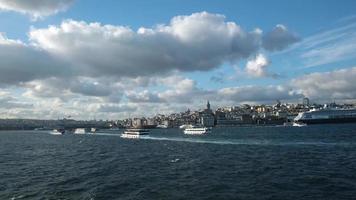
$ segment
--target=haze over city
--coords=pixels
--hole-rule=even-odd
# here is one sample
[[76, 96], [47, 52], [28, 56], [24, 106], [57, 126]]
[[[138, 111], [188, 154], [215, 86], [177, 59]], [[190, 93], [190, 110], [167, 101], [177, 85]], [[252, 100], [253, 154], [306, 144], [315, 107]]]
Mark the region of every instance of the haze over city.
[[150, 116], [159, 113], [169, 113], [202, 108], [209, 99], [213, 107], [238, 105], [246, 103], [251, 104], [273, 103], [277, 100], [284, 102], [300, 102], [306, 96], [313, 102], [341, 102], [354, 103], [356, 96], [356, 28], [355, 1], [265, 1], [157, 1], [120, 1], [66, 0], [49, 1], [41, 0], [24, 1], [20, 0], [0, 0], [0, 110], [1, 118], [20, 118], [55, 119], [70, 116], [76, 119], [121, 119], [134, 116]]

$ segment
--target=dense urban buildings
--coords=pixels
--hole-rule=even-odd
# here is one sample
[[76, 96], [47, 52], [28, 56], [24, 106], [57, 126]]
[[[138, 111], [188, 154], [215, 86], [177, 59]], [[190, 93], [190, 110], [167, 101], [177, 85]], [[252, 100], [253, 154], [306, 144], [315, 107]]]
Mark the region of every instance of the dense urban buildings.
[[206, 107], [203, 109], [192, 111], [189, 109], [183, 112], [166, 115], [162, 114], [147, 118], [143, 117], [130, 118], [122, 120], [105, 121], [101, 120], [81, 121], [71, 119], [49, 120], [19, 119], [0, 119], [0, 130], [16, 130], [51, 129], [60, 127], [69, 128], [92, 128], [92, 127], [105, 129], [112, 128], [138, 127], [153, 128], [172, 128], [187, 124], [194, 125], [201, 125], [207, 127], [241, 126], [252, 125], [277, 125], [292, 121], [299, 113], [315, 109], [319, 109], [327, 107], [342, 108], [355, 108], [355, 104], [344, 104], [340, 105], [333, 103], [321, 105], [322, 104], [310, 104], [309, 98], [304, 98], [301, 104], [296, 104], [282, 103], [278, 101], [273, 105], [251, 105], [245, 104], [238, 106], [220, 107], [214, 110], [212, 110], [209, 100], [207, 102]]
[[150, 128], [154, 127], [163, 128], [167, 128], [178, 127], [185, 124], [198, 125], [209, 127], [235, 126], [254, 125], [277, 125], [292, 121], [299, 113], [315, 109], [320, 109], [328, 107], [339, 108], [354, 108], [355, 104], [345, 104], [339, 105], [335, 103], [325, 104], [310, 104], [309, 98], [304, 98], [301, 104], [282, 103], [278, 101], [273, 105], [250, 105], [246, 104], [238, 106], [221, 107], [213, 111], [211, 108], [210, 102], [208, 101], [205, 108], [200, 110], [194, 111], [189, 110], [179, 113], [174, 113], [167, 115], [159, 114], [150, 118], [137, 118], [118, 121], [119, 126], [126, 127], [130, 127], [139, 120], [141, 126]]

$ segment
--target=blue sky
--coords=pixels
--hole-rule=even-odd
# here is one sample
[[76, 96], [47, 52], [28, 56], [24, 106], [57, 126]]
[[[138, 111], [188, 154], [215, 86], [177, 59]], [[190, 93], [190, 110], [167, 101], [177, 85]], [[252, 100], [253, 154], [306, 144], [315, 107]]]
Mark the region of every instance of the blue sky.
[[[1, 114], [11, 117], [26, 116], [35, 111], [50, 118], [59, 113], [70, 114], [84, 119], [83, 113], [89, 108], [98, 115], [116, 118], [133, 114], [140, 115], [140, 108], [151, 107], [147, 115], [152, 113], [181, 111], [191, 106], [197, 106], [209, 98], [218, 106], [252, 103], [271, 102], [273, 98], [297, 102], [301, 98], [306, 96], [317, 101], [326, 101], [333, 99], [352, 101], [356, 98], [351, 80], [345, 80], [347, 75], [353, 77], [356, 65], [356, 2], [351, 0], [338, 1], [324, 0], [265, 1], [229, 0], [217, 1], [175, 0], [132, 1], [110, 0], [61, 0], [62, 4], [51, 3], [45, 6], [46, 0], [30, 0], [25, 3], [15, 0], [12, 6], [5, 0], [0, 2], [0, 26], [4, 42], [0, 44], [0, 57], [5, 59], [0, 65], [4, 78], [14, 76], [0, 84], [0, 103], [4, 102], [13, 111], [3, 110]], [[166, 46], [178, 41], [159, 41], [159, 36], [147, 40], [140, 38], [133, 44], [117, 40], [114, 35], [111, 42], [106, 40], [105, 35], [114, 33], [107, 25], [117, 28], [124, 27], [128, 30], [138, 33], [141, 26], [159, 35], [162, 31], [169, 35], [174, 28], [171, 19], [186, 19], [177, 22], [195, 31], [194, 23], [206, 20], [207, 24], [226, 27], [230, 22], [234, 25], [233, 29], [228, 28], [223, 31], [242, 30], [226, 42], [222, 31], [221, 42], [215, 41], [210, 44], [209, 37], [215, 39], [215, 30], [204, 27], [197, 28], [201, 35], [179, 35], [181, 43], [187, 36], [193, 48], [184, 50]], [[322, 83], [330, 78], [334, 78], [339, 87], [327, 89], [317, 84], [307, 87], [312, 83]], [[226, 54], [227, 49], [220, 51], [226, 43], [236, 39], [241, 40], [239, 44], [232, 43], [238, 50]], [[252, 39], [245, 39], [245, 33], [251, 37], [258, 37], [259, 46], [252, 50], [243, 45], [252, 45]], [[18, 60], [8, 55], [8, 47], [20, 51]], [[146, 55], [141, 45], [157, 48], [157, 53], [150, 56], [155, 50]], [[164, 56], [169, 50], [169, 59], [175, 59], [165, 64], [155, 59]], [[265, 94], [245, 94], [248, 87], [253, 87], [253, 91], [265, 91]], [[42, 108], [50, 102], [56, 102], [57, 107], [47, 110]], [[61, 24], [76, 28], [77, 32], [66, 32]], [[122, 50], [122, 45], [129, 45], [130, 54], [116, 52]], [[64, 30], [59, 36], [49, 26]], [[33, 71], [44, 76], [32, 75], [26, 76], [33, 67]], [[209, 38], [203, 43], [192, 44], [204, 37]], [[72, 44], [84, 45], [74, 49], [67, 46]], [[66, 82], [63, 87], [58, 87], [57, 82]], [[88, 33], [77, 31], [88, 27]], [[92, 22], [97, 22], [101, 24], [92, 28]], [[92, 57], [102, 55], [95, 60], [89, 58], [92, 52]], [[81, 108], [74, 106], [81, 103], [86, 105]], [[169, 29], [160, 29], [158, 25], [163, 25]], [[67, 47], [56, 41], [63, 40]], [[20, 47], [16, 46], [15, 40], [21, 43]], [[199, 45], [209, 47], [202, 50]], [[160, 53], [159, 49], [169, 49]], [[188, 31], [183, 34], [195, 34]], [[127, 75], [125, 69], [130, 69]]]
[[241, 0], [207, 1], [176, 0], [128, 1], [116, 0], [106, 0], [99, 2], [96, 0], [78, 0], [65, 12], [34, 22], [29, 21], [27, 16], [22, 15], [12, 12], [4, 12], [0, 13], [0, 24], [10, 37], [26, 39], [26, 33], [31, 25], [41, 27], [51, 24], [57, 24], [66, 19], [82, 20], [91, 22], [96, 21], [105, 24], [112, 24], [129, 26], [135, 29], [142, 26], [148, 27], [153, 26], [159, 23], [166, 23], [173, 17], [179, 15], [189, 15], [195, 12], [207, 11], [213, 13], [217, 13], [224, 14], [229, 21], [234, 21], [247, 29], [259, 27], [265, 30], [270, 28], [277, 24], [286, 24], [303, 36], [310, 35], [326, 28], [344, 18], [355, 15], [356, 2], [351, 0], [336, 1], [326, 0], [316, 0], [310, 1], [306, 0], [290, 1], [279, 0], [263, 1], [258, 0], [252, 1]]

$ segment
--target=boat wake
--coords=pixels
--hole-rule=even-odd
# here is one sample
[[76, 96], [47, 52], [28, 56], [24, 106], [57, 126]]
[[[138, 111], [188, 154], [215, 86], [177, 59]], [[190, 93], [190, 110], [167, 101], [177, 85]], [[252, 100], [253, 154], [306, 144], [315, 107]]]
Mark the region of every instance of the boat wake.
[[[281, 141], [282, 142], [277, 141], [263, 140], [256, 140], [250, 139], [246, 140], [242, 139], [238, 140], [234, 139], [206, 139], [194, 138], [166, 137], [150, 136], [146, 136], [139, 139], [142, 140], [146, 140], [167, 141], [180, 142], [199, 143], [206, 144], [229, 145], [255, 145], [278, 146], [301, 146], [305, 145], [320, 146], [348, 146], [352, 145], [356, 146], [356, 144], [351, 143], [339, 142], [341, 143], [321, 142], [317, 141], [307, 142], [289, 141], [287, 142]], [[94, 135], [120, 137], [121, 135], [119, 134], [101, 133], [97, 133]]]

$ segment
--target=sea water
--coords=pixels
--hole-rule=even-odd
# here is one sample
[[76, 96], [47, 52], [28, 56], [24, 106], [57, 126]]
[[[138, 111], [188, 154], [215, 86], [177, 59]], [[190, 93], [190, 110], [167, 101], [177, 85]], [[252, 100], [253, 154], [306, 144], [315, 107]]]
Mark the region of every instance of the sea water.
[[0, 199], [354, 199], [356, 195], [356, 124], [342, 124], [338, 125], [316, 125], [304, 127], [238, 127], [214, 128], [211, 134], [203, 135], [184, 135], [181, 129], [152, 129], [150, 135], [143, 139], [128, 139], [120, 138], [120, 133], [99, 133], [91, 135], [51, 135], [44, 131], [0, 131]]

